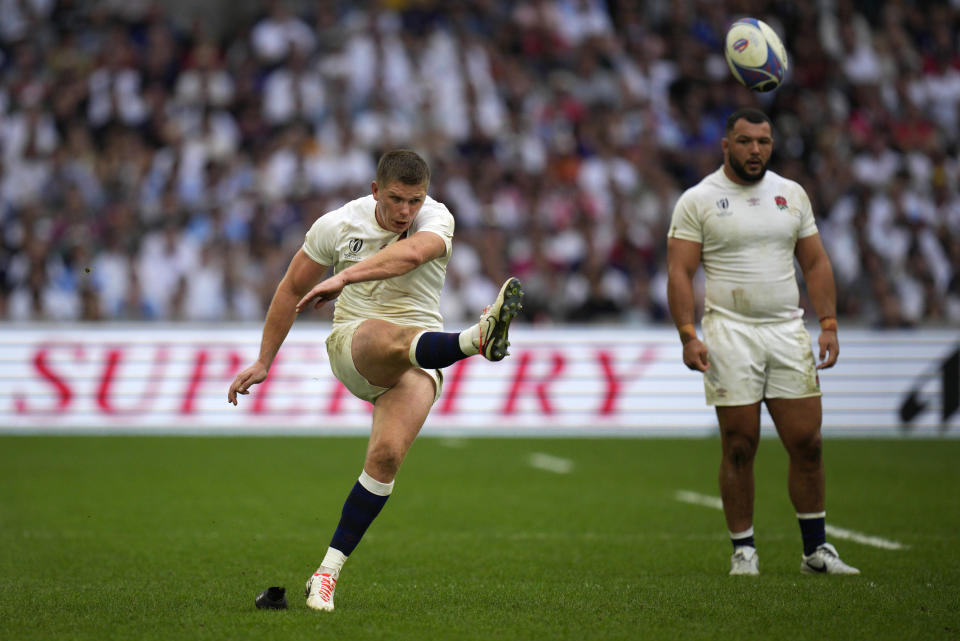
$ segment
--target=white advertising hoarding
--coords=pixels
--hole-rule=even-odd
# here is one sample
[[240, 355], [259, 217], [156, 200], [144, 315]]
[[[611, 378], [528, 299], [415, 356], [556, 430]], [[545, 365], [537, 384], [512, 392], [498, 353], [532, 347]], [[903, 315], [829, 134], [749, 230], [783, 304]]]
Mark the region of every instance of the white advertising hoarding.
[[[225, 397], [232, 376], [257, 356], [260, 326], [87, 325], [83, 326], [0, 327], [0, 433], [366, 434], [369, 430], [370, 405], [351, 396], [330, 373], [324, 343], [329, 326], [301, 322], [291, 331], [266, 381], [232, 407]], [[671, 328], [638, 329], [605, 327], [541, 329], [520, 326], [511, 332], [512, 355], [498, 364], [471, 357], [444, 371], [444, 391], [427, 422], [423, 434], [502, 435], [623, 435], [696, 436], [715, 433], [715, 415], [704, 403], [701, 376], [681, 365], [679, 341]], [[950, 410], [957, 395], [951, 358], [960, 343], [960, 331], [928, 330], [887, 332], [841, 329], [841, 354], [838, 366], [821, 372], [825, 434], [875, 436], [960, 434], [960, 412]], [[769, 417], [764, 412], [764, 431], [771, 434]]]

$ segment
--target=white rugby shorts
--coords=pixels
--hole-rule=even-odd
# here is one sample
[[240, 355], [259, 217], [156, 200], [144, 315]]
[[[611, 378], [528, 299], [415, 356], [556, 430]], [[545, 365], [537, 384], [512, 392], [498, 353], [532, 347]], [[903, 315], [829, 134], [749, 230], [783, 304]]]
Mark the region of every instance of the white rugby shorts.
[[[365, 321], [361, 319], [344, 323], [335, 324], [332, 331], [326, 340], [326, 347], [331, 368], [334, 374], [354, 396], [366, 401], [373, 403], [390, 388], [380, 387], [372, 384], [363, 377], [356, 368], [352, 355], [352, 341], [357, 328]], [[442, 390], [442, 374], [438, 369], [421, 369], [434, 380], [435, 388], [434, 403], [439, 398]]]
[[810, 337], [801, 318], [769, 323], [746, 323], [733, 320], [715, 313], [706, 313], [702, 321], [702, 330], [710, 366], [704, 374], [705, 397], [708, 405], [723, 406], [736, 406], [753, 404], [767, 398], [803, 398], [822, 395]]

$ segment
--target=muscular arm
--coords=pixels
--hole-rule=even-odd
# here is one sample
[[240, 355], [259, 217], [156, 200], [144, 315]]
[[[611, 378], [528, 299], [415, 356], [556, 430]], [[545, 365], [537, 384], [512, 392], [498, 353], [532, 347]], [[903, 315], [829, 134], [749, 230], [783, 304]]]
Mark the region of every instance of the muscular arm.
[[806, 283], [808, 294], [817, 314], [818, 319], [836, 317], [836, 302], [835, 283], [831, 265], [818, 233], [814, 235], [799, 239], [797, 243], [795, 253]]
[[669, 237], [667, 247], [668, 289], [668, 302], [671, 314], [678, 328], [689, 324], [693, 324], [695, 320], [694, 315], [695, 304], [693, 286], [693, 279], [700, 263], [701, 244], [695, 242]]
[[822, 329], [818, 340], [820, 349], [818, 369], [828, 368], [836, 363], [839, 350], [835, 321], [836, 313], [836, 297], [835, 282], [831, 265], [818, 233], [799, 239], [796, 246], [795, 253], [806, 284], [808, 295], [820, 320], [833, 319], [833, 325], [822, 323]]
[[301, 248], [293, 258], [283, 278], [277, 287], [267, 313], [261, 339], [260, 351], [257, 361], [236, 376], [228, 391], [228, 402], [237, 405], [237, 394], [247, 394], [249, 387], [263, 381], [276, 355], [296, 317], [298, 300], [322, 277], [327, 268], [310, 259]]
[[313, 300], [315, 309], [337, 297], [345, 286], [350, 284], [375, 280], [384, 280], [405, 274], [429, 261], [442, 256], [446, 253], [446, 246], [443, 240], [438, 234], [426, 230], [391, 244], [370, 257], [317, 284], [302, 296], [296, 306], [296, 312], [303, 311]]
[[278, 285], [268, 310], [263, 331], [260, 354], [258, 360], [269, 368], [296, 317], [296, 303], [326, 272], [327, 267], [319, 264], [308, 257], [301, 248], [293, 258], [283, 278]]
[[697, 338], [694, 328], [695, 303], [693, 285], [693, 279], [699, 266], [702, 245], [696, 242], [669, 237], [667, 247], [667, 257], [668, 279], [667, 292], [670, 311], [681, 337], [683, 345], [683, 360], [687, 367], [699, 371], [705, 371], [708, 367], [706, 346]]

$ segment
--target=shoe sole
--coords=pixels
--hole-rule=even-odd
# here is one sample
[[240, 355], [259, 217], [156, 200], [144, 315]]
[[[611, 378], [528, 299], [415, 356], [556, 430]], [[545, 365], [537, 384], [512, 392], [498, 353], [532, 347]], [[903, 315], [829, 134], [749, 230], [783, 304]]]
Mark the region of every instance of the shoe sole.
[[508, 334], [510, 324], [522, 309], [522, 298], [524, 294], [522, 283], [516, 278], [510, 278], [503, 285], [494, 304], [489, 311], [490, 317], [494, 318], [496, 323], [490, 339], [484, 349], [484, 357], [491, 361], [500, 361], [508, 355], [507, 349], [509, 345]]
[[801, 571], [803, 574], [816, 575], [849, 576], [854, 576], [860, 574], [859, 570], [855, 571], [835, 571], [831, 572], [825, 565], [820, 569], [816, 568], [805, 563], [801, 564]]
[[825, 565], [819, 568], [810, 565], [805, 562], [801, 563], [801, 572], [805, 574], [827, 574], [828, 571]]
[[326, 611], [330, 612], [334, 611], [334, 607], [332, 605], [328, 606], [323, 604], [318, 606], [312, 605], [308, 599], [306, 604], [308, 608], [318, 611]]
[[758, 567], [751, 568], [747, 568], [731, 569], [728, 574], [731, 576], [759, 576], [760, 572]]

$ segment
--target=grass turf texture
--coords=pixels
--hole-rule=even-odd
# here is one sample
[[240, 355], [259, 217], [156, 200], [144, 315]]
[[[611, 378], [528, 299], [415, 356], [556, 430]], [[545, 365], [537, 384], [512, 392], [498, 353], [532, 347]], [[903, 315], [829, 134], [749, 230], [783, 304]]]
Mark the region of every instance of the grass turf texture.
[[[718, 440], [631, 440], [419, 439], [412, 449], [389, 502], [343, 571], [333, 614], [309, 611], [300, 587], [322, 558], [344, 499], [360, 470], [365, 440], [296, 438], [2, 437], [0, 449], [0, 639], [234, 639], [738, 639], [960, 639], [960, 471], [960, 441], [827, 440], [828, 523], [909, 544], [907, 550], [891, 551], [835, 539], [844, 559], [864, 571], [858, 578], [800, 575], [800, 536], [785, 489], [786, 458], [777, 440], [764, 439], [757, 459], [757, 537], [762, 577], [728, 577], [730, 546], [720, 511], [676, 501], [678, 488], [717, 496]], [[288, 611], [258, 611], [252, 605], [257, 592], [273, 584], [288, 587]], [[573, 460], [572, 472], [558, 475], [529, 466], [533, 451]]]

